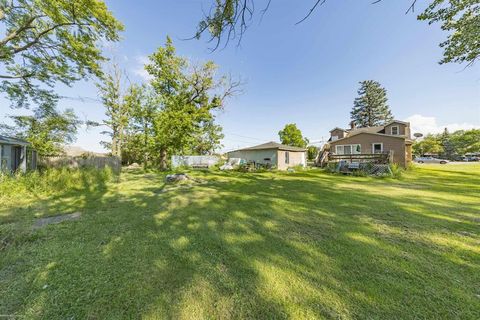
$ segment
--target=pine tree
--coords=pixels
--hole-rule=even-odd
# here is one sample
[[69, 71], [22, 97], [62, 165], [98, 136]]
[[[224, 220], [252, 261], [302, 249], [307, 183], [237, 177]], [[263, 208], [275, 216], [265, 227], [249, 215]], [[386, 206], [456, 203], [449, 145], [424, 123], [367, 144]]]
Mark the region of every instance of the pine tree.
[[451, 136], [447, 128], [445, 128], [443, 132], [440, 136], [441, 145], [442, 145], [443, 149], [442, 156], [449, 158], [447, 159], [452, 159], [455, 152], [454, 147], [451, 141]]
[[357, 91], [359, 96], [355, 99], [353, 108], [351, 112], [351, 118], [357, 127], [369, 127], [383, 125], [394, 119], [387, 103], [388, 99], [387, 98], [386, 89], [381, 86], [378, 82], [371, 80], [367, 80], [360, 82], [361, 88]]

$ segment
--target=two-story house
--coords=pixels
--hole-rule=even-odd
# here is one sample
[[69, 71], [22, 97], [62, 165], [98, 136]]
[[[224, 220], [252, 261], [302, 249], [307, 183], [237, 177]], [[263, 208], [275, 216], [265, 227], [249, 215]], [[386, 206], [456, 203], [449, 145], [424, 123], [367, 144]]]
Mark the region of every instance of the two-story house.
[[352, 125], [350, 129], [333, 128], [330, 132], [331, 136], [329, 140], [330, 149], [330, 153], [338, 155], [357, 154], [365, 154], [388, 153], [393, 152], [393, 162], [405, 168], [412, 160], [412, 143], [410, 129], [410, 123], [401, 121], [395, 120], [383, 126], [356, 128]]

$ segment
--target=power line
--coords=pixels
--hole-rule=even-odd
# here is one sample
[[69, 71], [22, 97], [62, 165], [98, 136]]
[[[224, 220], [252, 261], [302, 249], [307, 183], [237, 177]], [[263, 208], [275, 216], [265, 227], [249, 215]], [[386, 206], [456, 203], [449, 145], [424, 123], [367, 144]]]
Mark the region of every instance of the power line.
[[269, 142], [269, 140], [254, 138], [256, 137], [251, 137], [230, 132], [224, 132], [227, 134], [236, 136], [244, 138], [249, 139], [255, 140], [263, 142]]

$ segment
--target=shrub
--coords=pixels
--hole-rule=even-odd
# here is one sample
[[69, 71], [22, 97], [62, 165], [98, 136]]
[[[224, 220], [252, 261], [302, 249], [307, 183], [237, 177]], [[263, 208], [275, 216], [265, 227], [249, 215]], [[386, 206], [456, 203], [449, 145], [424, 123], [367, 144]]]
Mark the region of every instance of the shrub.
[[400, 178], [404, 170], [404, 169], [397, 164], [395, 163], [389, 165], [391, 173], [391, 177], [396, 179]]
[[325, 171], [331, 173], [335, 173], [337, 169], [337, 163], [334, 162], [330, 162], [326, 165], [325, 170]]

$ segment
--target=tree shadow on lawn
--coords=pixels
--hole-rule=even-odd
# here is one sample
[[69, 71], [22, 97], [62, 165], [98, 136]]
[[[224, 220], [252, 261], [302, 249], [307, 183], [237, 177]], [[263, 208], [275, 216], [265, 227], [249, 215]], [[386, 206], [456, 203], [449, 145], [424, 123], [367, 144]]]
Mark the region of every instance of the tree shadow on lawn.
[[[85, 201], [74, 203], [84, 214], [82, 220], [48, 227], [41, 231], [37, 241], [13, 248], [10, 260], [23, 265], [4, 282], [7, 288], [15, 288], [2, 312], [46, 318], [234, 318], [375, 318], [452, 317], [475, 318], [480, 307], [474, 284], [479, 282], [478, 253], [473, 246], [478, 240], [478, 224], [467, 216], [456, 216], [454, 221], [441, 218], [455, 216], [447, 198], [432, 205], [430, 199], [416, 198], [412, 208], [412, 197], [380, 194], [358, 188], [349, 190], [339, 185], [355, 182], [349, 177], [332, 177], [317, 173], [265, 175], [228, 175], [211, 172], [208, 184], [166, 193], [157, 192], [163, 186], [150, 181], [126, 193], [92, 192], [84, 195]], [[391, 183], [362, 178], [357, 181], [368, 186]], [[475, 205], [464, 205], [462, 211], [475, 215]], [[51, 210], [69, 208], [64, 204], [51, 202]], [[449, 241], [437, 242], [435, 236], [442, 235]], [[474, 235], [466, 237], [457, 233], [464, 231]]]

